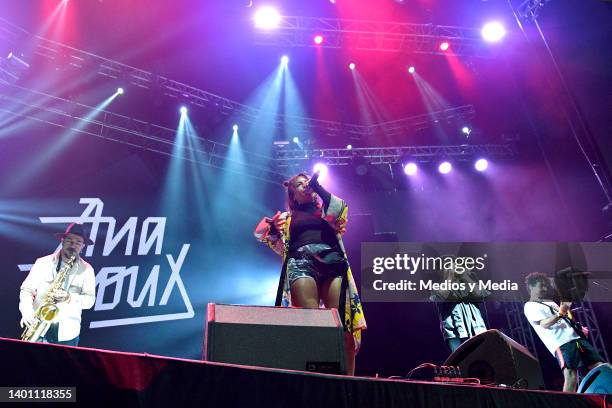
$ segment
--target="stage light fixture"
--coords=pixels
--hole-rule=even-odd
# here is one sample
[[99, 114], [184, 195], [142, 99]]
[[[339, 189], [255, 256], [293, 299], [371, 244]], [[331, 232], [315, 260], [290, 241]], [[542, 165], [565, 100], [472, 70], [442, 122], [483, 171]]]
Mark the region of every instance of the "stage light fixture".
[[349, 69], [352, 70], [354, 70], [356, 67], [355, 63], [350, 63], [349, 65]]
[[328, 167], [323, 163], [316, 163], [313, 167], [313, 173], [318, 172], [319, 172], [319, 177], [318, 179], [322, 181], [323, 180], [327, 177], [328, 173]]
[[447, 174], [451, 172], [452, 168], [452, 167], [451, 163], [447, 161], [443, 161], [438, 167], [438, 171], [443, 174]]
[[13, 83], [17, 81], [25, 75], [26, 71], [30, 68], [30, 64], [26, 61], [26, 57], [22, 54], [19, 54], [11, 51], [8, 55], [5, 64], [2, 64], [2, 71], [10, 77]]
[[488, 162], [486, 159], [482, 158], [476, 161], [474, 165], [475, 169], [480, 172], [485, 171], [488, 167]]
[[26, 68], [24, 69], [30, 68], [30, 64], [24, 60], [25, 56], [22, 54], [18, 55], [11, 51], [7, 56], [7, 60], [10, 60], [10, 63], [15, 65], [19, 65], [21, 67]]
[[271, 7], [263, 7], [256, 11], [254, 18], [255, 22], [255, 27], [263, 29], [272, 29], [278, 27], [281, 17], [277, 10]]
[[447, 41], [445, 41], [441, 43], [440, 42], [439, 49], [442, 51], [447, 51], [449, 49], [450, 45]]
[[116, 93], [120, 95], [124, 94], [124, 88], [120, 87], [118, 88], [117, 89]]
[[181, 106], [179, 110], [180, 110], [181, 115], [186, 115], [188, 112], [188, 110], [186, 106]]
[[281, 58], [281, 63], [283, 66], [287, 66], [289, 62], [289, 57], [287, 55], [283, 55]]
[[351, 150], [352, 149], [352, 145], [350, 144], [349, 143], [346, 147], [347, 150]]
[[413, 162], [409, 162], [404, 165], [404, 173], [409, 176], [412, 176], [416, 174], [418, 170], [418, 166]]
[[313, 37], [313, 42], [317, 45], [323, 44], [324, 38], [322, 35], [318, 34]]
[[481, 34], [485, 41], [490, 42], [497, 42], [501, 40], [505, 36], [506, 32], [504, 27], [501, 23], [497, 22], [490, 22], [485, 24], [482, 29]]
[[408, 71], [410, 74], [414, 74], [416, 70], [414, 66], [410, 66], [408, 69]]
[[462, 133], [468, 136], [470, 135], [471, 131], [471, 130], [468, 126], [464, 126], [463, 128], [462, 126]]
[[296, 144], [300, 142], [299, 138], [297, 137], [295, 137], [292, 139], [295, 144], [296, 142]]
[[233, 131], [236, 132], [237, 132], [239, 128], [237, 124], [234, 124], [232, 127]]

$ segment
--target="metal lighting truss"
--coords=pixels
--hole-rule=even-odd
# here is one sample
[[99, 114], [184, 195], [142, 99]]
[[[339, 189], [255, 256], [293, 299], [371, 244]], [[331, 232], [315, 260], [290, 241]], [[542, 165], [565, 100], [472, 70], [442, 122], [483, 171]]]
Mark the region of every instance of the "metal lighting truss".
[[[275, 172], [272, 167], [273, 159], [267, 156], [251, 152], [244, 152], [245, 162], [238, 162], [227, 158], [229, 146], [199, 137], [199, 148], [194, 148], [184, 145], [178, 151], [175, 145], [176, 130], [103, 110], [92, 118], [87, 117], [96, 108], [51, 95], [5, 83], [0, 85], [0, 113], [9, 117], [42, 123], [101, 138], [113, 142], [125, 144], [142, 149], [180, 158], [254, 178], [273, 183], [280, 183], [285, 178], [282, 174]], [[238, 164], [238, 166], [226, 166], [228, 161]], [[37, 96], [29, 99], [25, 96]], [[36, 98], [37, 102], [29, 101]]]
[[470, 160], [481, 155], [488, 157], [504, 157], [511, 158], [517, 155], [514, 146], [510, 144], [484, 144], [480, 145], [454, 145], [420, 146], [383, 147], [318, 149], [308, 150], [294, 149], [286, 150], [282, 148], [277, 149], [275, 159], [279, 167], [303, 166], [303, 161], [316, 160], [329, 166], [335, 166], [350, 165], [356, 158], [373, 165], [380, 164], [392, 164], [400, 162], [408, 157], [418, 162], [425, 163], [445, 158], [462, 161]]
[[462, 119], [469, 119], [475, 114], [472, 104], [439, 112], [371, 125], [363, 125], [278, 114], [263, 111], [227, 98], [222, 97], [186, 84], [127, 65], [50, 40], [30, 34], [26, 31], [0, 18], [0, 40], [19, 46], [28, 45], [28, 52], [58, 64], [89, 72], [94, 72], [101, 76], [113, 79], [120, 79], [134, 86], [155, 90], [161, 94], [199, 107], [215, 109], [222, 115], [237, 115], [236, 119], [244, 124], [250, 124], [263, 119], [273, 124], [275, 129], [285, 131], [287, 123], [291, 123], [291, 127], [298, 134], [315, 134], [327, 137], [343, 136], [353, 140], [361, 140], [380, 131], [389, 135], [412, 130], [424, 129], [433, 126], [441, 120], [449, 120], [463, 114], [467, 115]]
[[[325, 136], [340, 136], [353, 140], [382, 133], [391, 136], [435, 126], [438, 122], [472, 118], [474, 114], [473, 106], [469, 105], [372, 125], [360, 125], [267, 113], [260, 110], [197, 88], [46, 39], [38, 36], [33, 36], [26, 31], [0, 18], [0, 40], [26, 48], [24, 54], [37, 55], [58, 64], [116, 79], [121, 78], [135, 86], [155, 90], [163, 94], [203, 107], [213, 107], [223, 114], [238, 114], [242, 123], [251, 123], [262, 119], [272, 122], [276, 128], [284, 129], [289, 121], [297, 132], [309, 130]], [[102, 118], [91, 121], [77, 131], [171, 155], [171, 148], [174, 138], [175, 130], [105, 111], [97, 117]], [[440, 154], [456, 151], [461, 154], [479, 147], [475, 146], [435, 147], [379, 148], [364, 149], [363, 155], [373, 163], [387, 163], [397, 161], [393, 151], [401, 149], [415, 152], [422, 160], [436, 150]], [[294, 157], [296, 163], [305, 160], [304, 151], [277, 152], [278, 158], [267, 158], [268, 163], [259, 169], [251, 168], [248, 175], [275, 182], [281, 177], [275, 170], [276, 166], [283, 167]], [[224, 159], [227, 146], [211, 141], [203, 141], [205, 148], [198, 160], [219, 168]], [[347, 164], [346, 154], [340, 148], [311, 152], [327, 157], [331, 164]], [[77, 123], [67, 126], [72, 121], [83, 121], [83, 118], [71, 117], [69, 108], [52, 112], [65, 117], [49, 124], [78, 128]], [[48, 106], [27, 106], [28, 115], [2, 108], [8, 115], [27, 117], [34, 120], [41, 119], [35, 114], [48, 110]], [[75, 109], [80, 106], [83, 112], [90, 112], [93, 108], [41, 93], [55, 104], [71, 105]], [[3, 98], [18, 105], [25, 103], [12, 97], [10, 91]], [[3, 76], [0, 81], [9, 84], [16, 82], [15, 78]], [[496, 149], [493, 145], [479, 150], [489, 152]], [[356, 149], [349, 157], [362, 154], [362, 149]], [[257, 160], [253, 162], [264, 163], [266, 158]]]
[[121, 79], [127, 83], [145, 89], [153, 89], [166, 96], [179, 99], [183, 102], [200, 107], [215, 109], [220, 113], [226, 115], [236, 115], [238, 120], [242, 123], [253, 123], [259, 118], [268, 116], [275, 127], [284, 130], [284, 124], [290, 121], [294, 129], [332, 136], [343, 135], [352, 135], [356, 138], [366, 137], [369, 129], [367, 126], [331, 121], [319, 120], [310, 118], [276, 114], [271, 112], [267, 112], [162, 76], [158, 75], [47, 39], [33, 35], [5, 20], [0, 18], [0, 39], [22, 47], [27, 44], [28, 52], [57, 64], [96, 73], [102, 76], [114, 79]]
[[508, 326], [508, 331], [507, 333], [511, 338], [527, 348], [537, 359], [538, 355], [534, 337], [534, 332], [529, 323], [524, 315], [523, 308], [524, 303], [520, 301], [520, 296], [515, 295], [515, 301], [505, 303], [505, 313]]
[[[259, 30], [255, 31], [255, 44], [260, 45], [266, 45], [298, 47], [349, 48], [360, 50], [405, 53], [436, 54], [443, 55], [461, 55], [481, 57], [492, 57], [491, 50], [483, 40], [479, 29], [475, 28], [394, 22], [386, 22], [295, 16], [283, 16], [280, 21], [279, 26], [273, 29]], [[319, 33], [325, 38], [321, 44], [315, 45], [312, 38]], [[447, 51], [442, 52], [439, 46], [442, 41], [447, 41], [452, 45]]]
[[524, 0], [517, 8], [517, 10], [519, 17], [525, 20], [530, 21], [535, 21], [539, 16], [541, 10], [544, 6], [546, 2], [547, 3], [552, 0]]
[[574, 312], [576, 319], [584, 326], [589, 328], [589, 340], [598, 351], [605, 361], [609, 361], [606, 345], [601, 332], [596, 315], [591, 302], [587, 297], [583, 301], [576, 304], [578, 310]]
[[[244, 152], [245, 160], [240, 166], [224, 166], [227, 160], [228, 146], [214, 141], [199, 138], [200, 149], [184, 146], [178, 152], [174, 145], [176, 130], [103, 110], [93, 118], [86, 117], [96, 108], [51, 95], [6, 83], [0, 86], [0, 112], [10, 117], [40, 122], [136, 147], [141, 149], [178, 157], [213, 167], [226, 169], [244, 175], [273, 183], [280, 183], [284, 178], [282, 170], [294, 165], [303, 166], [305, 162], [313, 158], [331, 165], [348, 165], [356, 158], [361, 158], [371, 164], [383, 164], [396, 163], [409, 156], [415, 160], [422, 162], [432, 161], [443, 157], [458, 160], [469, 160], [478, 155], [512, 157], [516, 154], [511, 144], [497, 145], [493, 144], [483, 145], [429, 146], [381, 147], [344, 149], [286, 150], [282, 148], [276, 151], [274, 158], [252, 152]], [[34, 99], [39, 102], [28, 102]]]
[[475, 110], [473, 105], [464, 105], [458, 107], [450, 108], [443, 110], [404, 118], [380, 123], [369, 126], [369, 134], [374, 134], [381, 133], [388, 137], [398, 137], [410, 132], [427, 129], [439, 123], [447, 123], [455, 121], [467, 121], [471, 119], [475, 116]]

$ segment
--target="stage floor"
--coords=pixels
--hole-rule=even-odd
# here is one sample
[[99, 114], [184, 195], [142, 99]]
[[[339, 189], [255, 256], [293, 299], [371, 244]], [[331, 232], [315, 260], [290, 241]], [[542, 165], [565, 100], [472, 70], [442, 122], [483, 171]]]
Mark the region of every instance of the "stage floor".
[[18, 340], [0, 338], [0, 360], [3, 364], [0, 376], [0, 387], [67, 386], [76, 387], [77, 404], [84, 406], [176, 407], [191, 406], [234, 407], [441, 407], [518, 407], [522, 408], [601, 407], [610, 406], [605, 396], [595, 395], [564, 394], [557, 392], [519, 390], [488, 387], [362, 377], [351, 377], [286, 370], [262, 368], [171, 358], [141, 354], [23, 342]]

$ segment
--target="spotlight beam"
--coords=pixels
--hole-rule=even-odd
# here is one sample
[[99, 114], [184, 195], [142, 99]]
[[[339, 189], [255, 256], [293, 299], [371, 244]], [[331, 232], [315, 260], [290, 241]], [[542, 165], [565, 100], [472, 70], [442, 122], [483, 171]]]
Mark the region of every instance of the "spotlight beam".
[[[150, 72], [145, 71], [56, 42], [32, 35], [26, 31], [0, 18], [0, 29], [5, 30], [13, 37], [25, 36], [33, 43], [32, 51], [45, 57], [49, 48], [66, 55], [68, 59], [85, 60], [90, 61], [93, 67], [97, 68], [83, 73], [79, 77], [79, 81], [84, 82], [97, 75], [105, 75], [109, 70], [125, 77], [126, 85], [131, 84], [147, 89], [154, 83], [158, 84], [160, 93], [173, 95], [178, 92], [199, 101], [203, 101], [204, 107], [211, 107], [217, 105], [223, 105], [236, 114], [236, 118], [242, 117], [249, 120], [260, 115], [267, 114], [263, 109], [253, 107], [261, 105], [250, 105], [217, 95], [165, 77], [159, 77]], [[274, 119], [282, 124], [291, 121], [301, 128], [306, 128], [313, 133], [318, 132], [328, 134], [333, 137], [349, 133], [359, 137], [367, 138], [379, 129], [393, 133], [410, 131], [414, 130], [414, 126], [410, 125], [413, 121], [413, 117], [401, 119], [397, 123], [391, 124], [382, 123], [369, 126], [336, 121], [319, 120], [306, 117], [292, 118], [276, 113]], [[418, 25], [409, 25], [404, 32], [408, 35], [416, 35], [420, 32], [433, 34], [438, 33], [440, 37], [435, 37], [434, 41], [444, 38], [452, 38], [454, 54], [457, 54], [457, 39], [442, 26]], [[466, 119], [470, 119], [474, 111], [472, 104], [439, 113], [442, 121], [447, 114], [455, 117], [460, 113]], [[429, 119], [422, 123], [424, 116], [419, 119], [421, 126], [433, 127], [437, 124], [433, 118]], [[346, 21], [330, 19], [315, 19], [329, 29], [328, 22], [346, 23]], [[481, 43], [480, 30], [474, 29], [476, 33], [474, 39]], [[402, 29], [403, 23], [396, 27], [393, 23], [388, 29]], [[435, 45], [431, 48], [432, 44], [426, 44], [429, 51], [435, 50]], [[298, 20], [294, 19], [286, 24], [295, 24]], [[308, 46], [313, 46], [308, 38]], [[327, 38], [324, 44], [330, 44]], [[395, 126], [402, 122], [402, 127]], [[281, 26], [286, 25], [283, 19]], [[325, 28], [317, 31], [325, 32]], [[337, 28], [343, 29], [344, 25]], [[485, 47], [488, 51], [491, 47]]]
[[[172, 157], [173, 141], [176, 135], [176, 130], [116, 114], [106, 110], [96, 118], [79, 117], [66, 113], [74, 111], [75, 104], [81, 109], [93, 110], [95, 107], [79, 104], [69, 100], [14, 85], [8, 85], [0, 88], [0, 96], [10, 104], [15, 104], [15, 109], [9, 109], [7, 104], [0, 105], [0, 113], [19, 119], [20, 123], [42, 123], [55, 127], [64, 129], [68, 132], [76, 132], [80, 135], [89, 135], [112, 142]], [[249, 163], [248, 171], [226, 170], [241, 176], [277, 185], [287, 177], [269, 164], [275, 162], [272, 157], [249, 151], [247, 156]], [[210, 139], [201, 139], [202, 150], [195, 156], [199, 164], [223, 170], [229, 146]], [[31, 95], [39, 98], [41, 102], [36, 104], [28, 103]], [[0, 137], [5, 137], [5, 129], [1, 129]], [[184, 160], [191, 160], [183, 154]], [[26, 94], [18, 94], [19, 90]], [[25, 109], [28, 113], [21, 113]]]
[[46, 150], [40, 155], [36, 157], [28, 163], [28, 168], [9, 180], [5, 185], [6, 191], [10, 191], [23, 185], [27, 185], [27, 181], [32, 178], [38, 173], [46, 170], [46, 166], [62, 152], [78, 135], [91, 122], [119, 95], [116, 91], [114, 94], [108, 97], [103, 101], [88, 111], [83, 117], [77, 117], [76, 127], [72, 128], [67, 128], [57, 139], [51, 147]]

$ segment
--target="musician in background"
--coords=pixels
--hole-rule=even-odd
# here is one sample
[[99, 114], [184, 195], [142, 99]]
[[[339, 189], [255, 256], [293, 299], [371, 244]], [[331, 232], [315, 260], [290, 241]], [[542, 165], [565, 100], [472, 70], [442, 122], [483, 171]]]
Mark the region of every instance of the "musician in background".
[[21, 327], [30, 327], [36, 323], [35, 312], [40, 307], [60, 270], [71, 257], [75, 257], [74, 263], [68, 272], [62, 285], [51, 293], [52, 300], [59, 308], [57, 319], [50, 326], [43, 338], [31, 340], [36, 341], [74, 346], [78, 345], [80, 331], [82, 310], [91, 308], [95, 302], [95, 275], [92, 266], [78, 256], [85, 246], [93, 244], [85, 232], [82, 224], [71, 223], [64, 233], [55, 235], [61, 242], [61, 249], [53, 254], [37, 259], [21, 286], [19, 307], [22, 317], [20, 323]]
[[[473, 292], [468, 289], [462, 290], [433, 290], [430, 299], [435, 302], [440, 322], [440, 327], [444, 340], [452, 354], [463, 342], [487, 330], [482, 310], [484, 307], [483, 302], [490, 293], [477, 287]], [[478, 282], [478, 277], [473, 269], [466, 269], [459, 272], [453, 269], [446, 269], [441, 272], [441, 282], [463, 283], [467, 289], [467, 284]]]
[[578, 380], [577, 371], [584, 368], [590, 370], [603, 363], [603, 359], [587, 339], [588, 331], [586, 327], [579, 328], [576, 324], [572, 324], [570, 307], [571, 303], [562, 301], [560, 306], [551, 299], [550, 291], [552, 287], [550, 279], [545, 273], [534, 272], [526, 276], [526, 283], [530, 298], [524, 306], [524, 314], [533, 328], [549, 351], [556, 357], [564, 376], [563, 392], [576, 392]]

